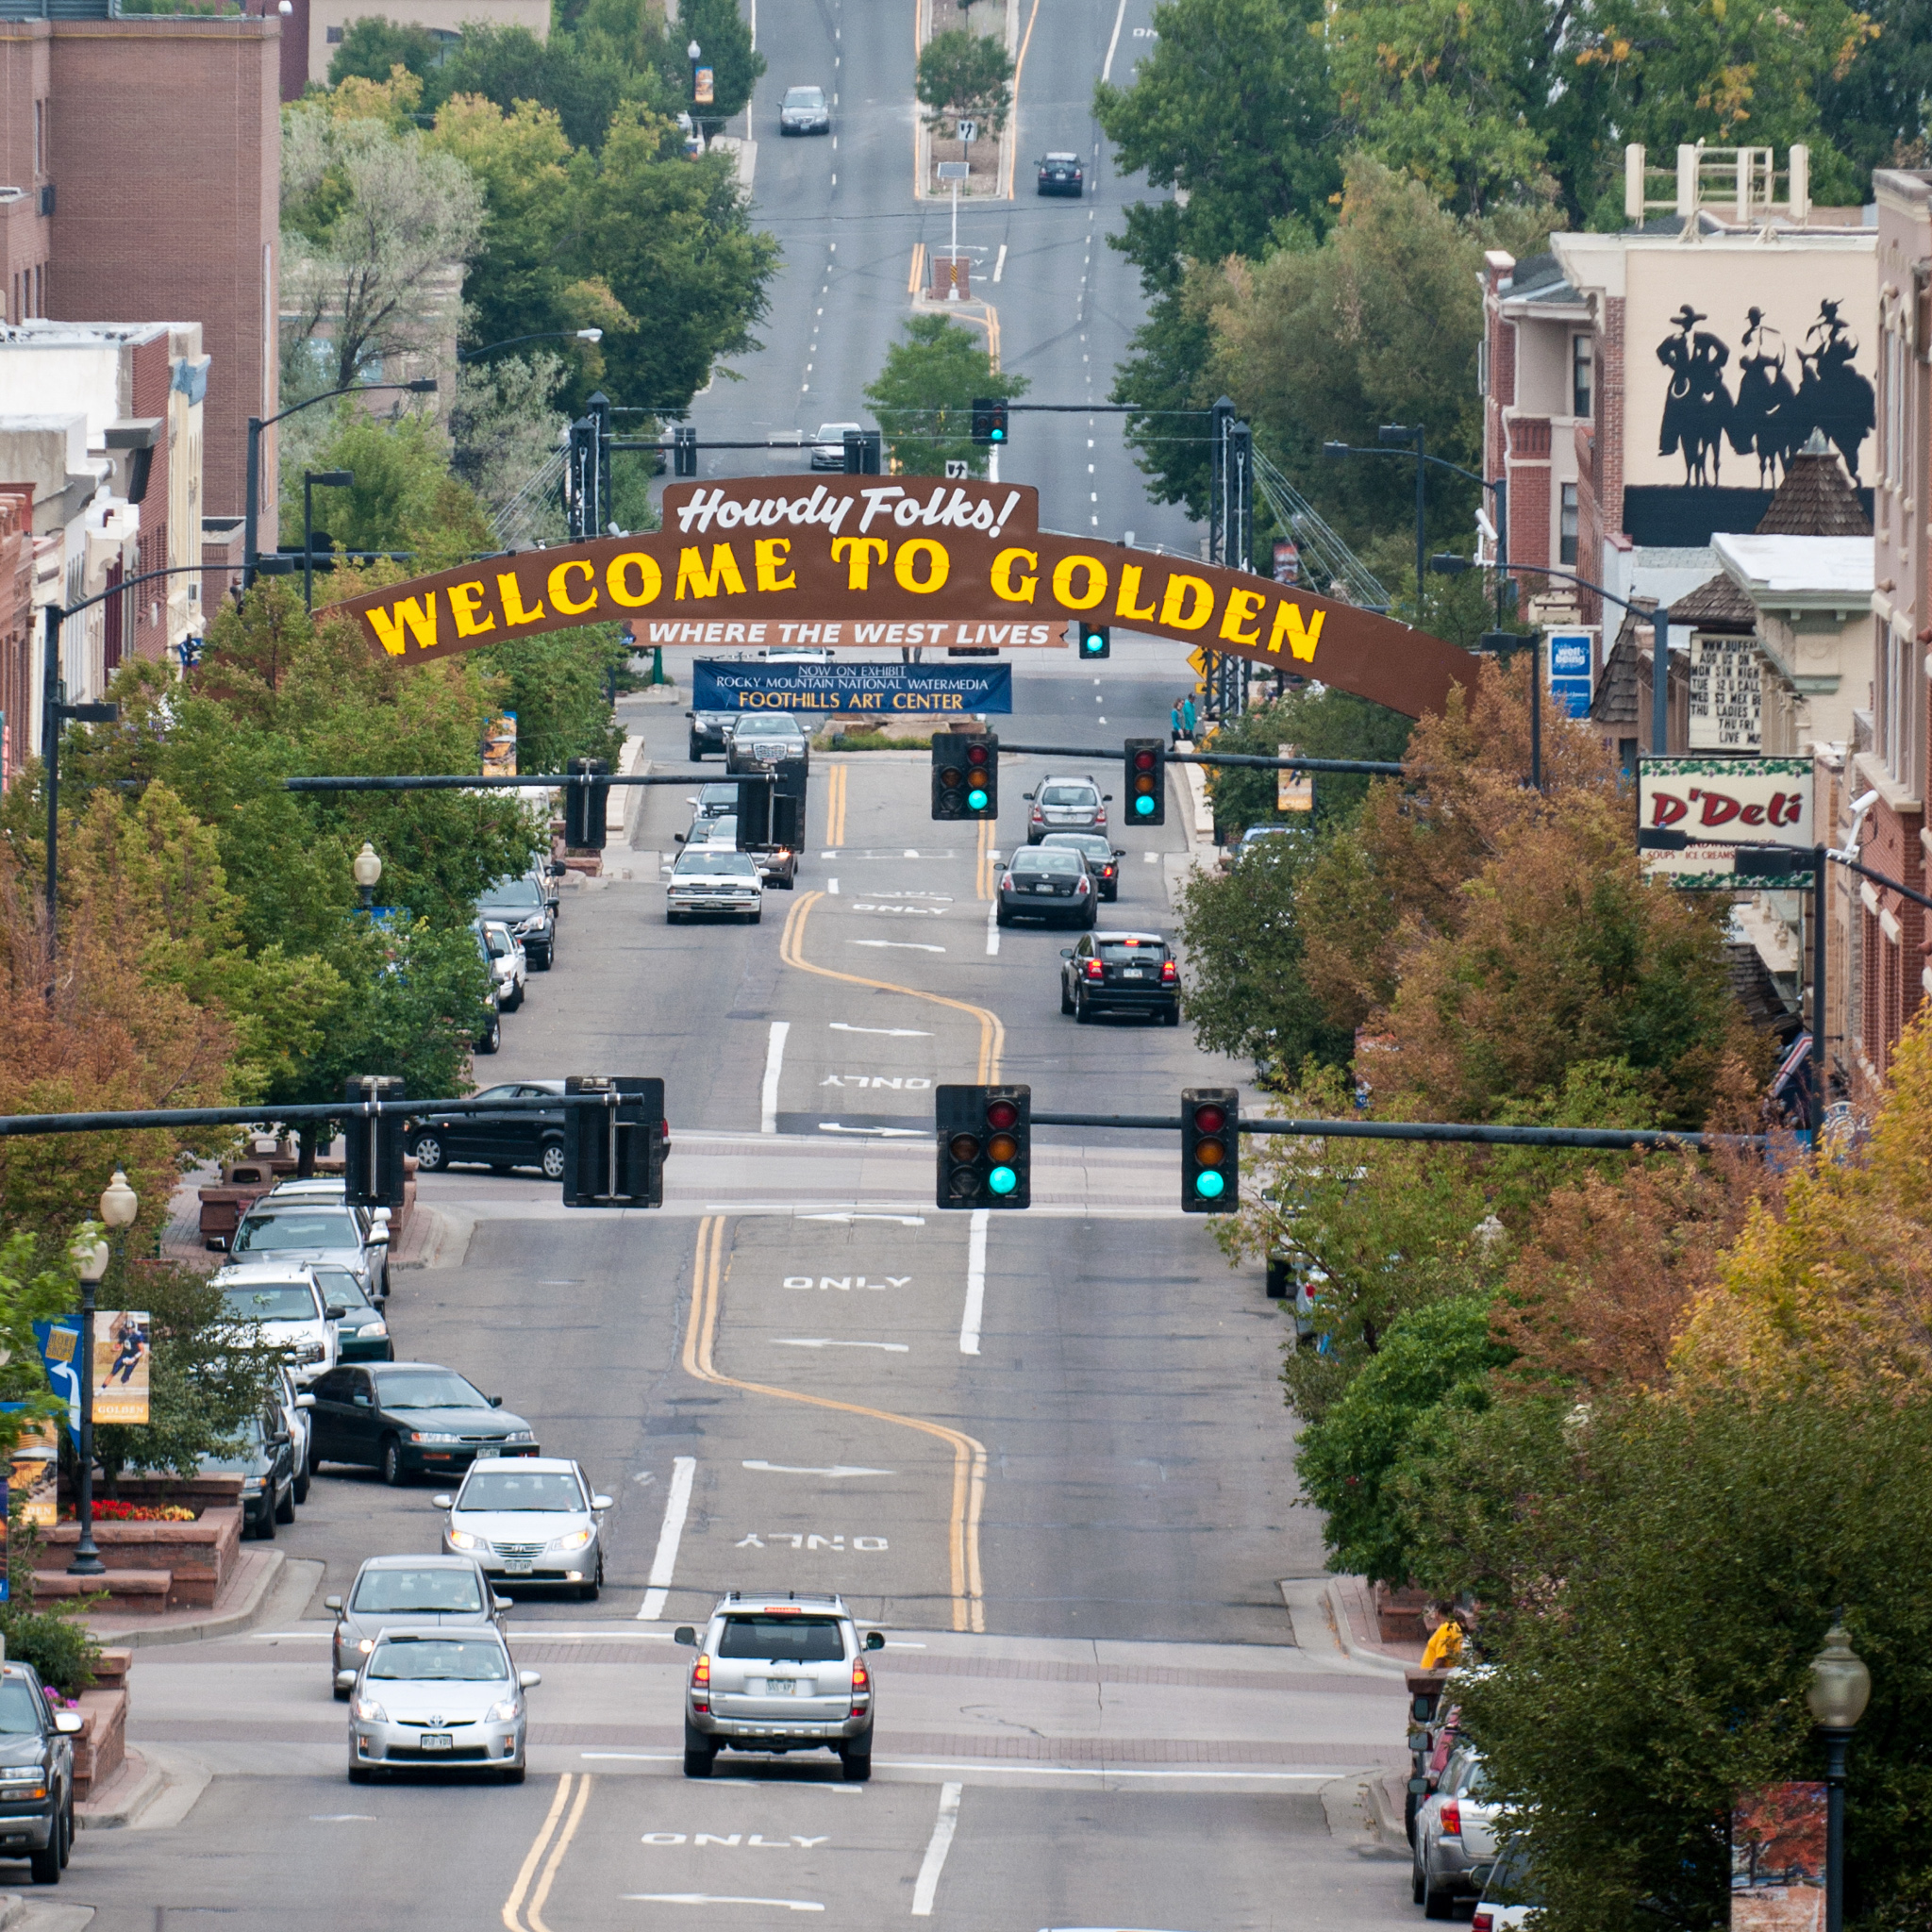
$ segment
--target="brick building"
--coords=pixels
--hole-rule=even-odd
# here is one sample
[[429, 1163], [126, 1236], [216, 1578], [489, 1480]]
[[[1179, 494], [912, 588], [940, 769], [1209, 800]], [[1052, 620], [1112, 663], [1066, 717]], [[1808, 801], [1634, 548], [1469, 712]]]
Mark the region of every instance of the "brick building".
[[[51, 20], [40, 0], [0, 0], [0, 253], [4, 253], [7, 323], [41, 318], [132, 323], [177, 316], [198, 325], [211, 366], [206, 394], [205, 512], [220, 518], [240, 516], [245, 504], [246, 418], [274, 413], [279, 390], [278, 313], [281, 23], [279, 17], [110, 16], [110, 0], [63, 0]], [[264, 439], [260, 512], [264, 548], [274, 544], [276, 468], [271, 430]]]

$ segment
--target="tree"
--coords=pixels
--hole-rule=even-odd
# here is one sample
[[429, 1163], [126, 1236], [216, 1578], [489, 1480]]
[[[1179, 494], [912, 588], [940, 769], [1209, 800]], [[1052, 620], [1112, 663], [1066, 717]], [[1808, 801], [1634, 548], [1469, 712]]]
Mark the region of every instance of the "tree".
[[[1409, 741], [1414, 721], [1377, 704], [1338, 690], [1313, 686], [1290, 691], [1222, 724], [1213, 736], [1212, 752], [1274, 758], [1287, 743], [1307, 758], [1389, 762], [1401, 761]], [[1277, 810], [1277, 773], [1239, 767], [1207, 767], [1206, 772], [1218, 831], [1234, 839], [1250, 825], [1267, 824], [1310, 824], [1310, 815]], [[1368, 777], [1323, 773], [1314, 776], [1313, 827], [1324, 829], [1352, 818], [1367, 795]]]
[[1878, 167], [1924, 168], [1932, 158], [1932, 0], [1880, 0], [1863, 9], [1878, 31], [1875, 39], [1819, 83], [1820, 115], [1829, 137], [1856, 169], [1854, 203], [1861, 206], [1870, 200], [1870, 172]]
[[497, 645], [479, 653], [479, 669], [491, 681], [501, 708], [517, 714], [519, 769], [535, 773], [563, 773], [574, 757], [600, 757], [615, 767], [625, 740], [624, 728], [614, 722], [608, 687], [629, 657], [621, 629], [612, 624], [579, 627]]
[[[453, 444], [451, 471], [494, 517], [556, 457], [568, 420], [554, 403], [565, 374], [560, 357], [541, 352], [528, 356], [502, 355], [462, 366], [448, 421]], [[560, 506], [552, 490], [541, 507], [537, 535], [560, 541], [567, 531]]]
[[674, 114], [689, 101], [689, 77], [678, 87], [667, 82], [659, 68], [663, 46], [662, 31], [641, 8], [620, 0], [624, 26], [613, 31], [555, 30], [542, 42], [522, 25], [469, 25], [461, 44], [430, 81], [425, 105], [435, 111], [450, 99], [466, 95], [485, 97], [508, 115], [524, 102], [556, 115], [571, 146], [594, 152], [601, 148], [612, 116], [622, 102], [638, 101], [658, 114]]
[[388, 81], [398, 66], [420, 81], [425, 81], [441, 59], [442, 49], [427, 30], [420, 25], [396, 24], [381, 17], [366, 16], [349, 23], [329, 63], [327, 81], [332, 88], [352, 75], [379, 83]]
[[476, 251], [483, 224], [483, 196], [474, 175], [452, 156], [426, 143], [415, 129], [400, 133], [381, 120], [344, 111], [344, 102], [298, 103], [286, 111], [282, 153], [283, 243], [282, 287], [287, 379], [298, 394], [352, 385], [374, 364], [433, 354], [457, 292], [453, 279]]
[[661, 67], [667, 81], [688, 91], [691, 76], [686, 48], [692, 40], [702, 47], [701, 64], [712, 68], [714, 100], [701, 117], [705, 125], [716, 128], [745, 108], [767, 64], [753, 45], [749, 25], [735, 0], [683, 0], [675, 31], [666, 28], [662, 41]]
[[970, 119], [995, 135], [1003, 130], [1010, 111], [1014, 61], [1000, 40], [961, 28], [932, 35], [919, 54], [915, 85], [915, 97], [927, 108], [926, 125], [935, 129]]
[[940, 314], [921, 314], [907, 322], [902, 340], [890, 346], [881, 373], [863, 393], [874, 411], [896, 470], [916, 475], [943, 476], [947, 461], [965, 461], [972, 475], [985, 475], [987, 449], [972, 441], [971, 406], [974, 398], [1013, 399], [1030, 388], [1027, 378], [993, 370], [988, 351], [972, 332]]

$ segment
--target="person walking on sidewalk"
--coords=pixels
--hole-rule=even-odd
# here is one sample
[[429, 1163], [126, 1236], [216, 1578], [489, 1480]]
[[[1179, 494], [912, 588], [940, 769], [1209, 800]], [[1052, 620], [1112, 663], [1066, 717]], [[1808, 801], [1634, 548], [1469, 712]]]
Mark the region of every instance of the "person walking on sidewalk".
[[1191, 741], [1195, 738], [1196, 715], [1192, 694], [1189, 693], [1183, 697], [1181, 706], [1183, 735]]
[[1464, 1641], [1464, 1633], [1450, 1605], [1437, 1599], [1428, 1606], [1424, 1621], [1431, 1632], [1424, 1650], [1420, 1665], [1422, 1670], [1451, 1669], [1460, 1660]]
[[1171, 709], [1171, 745], [1177, 745], [1183, 736], [1183, 724], [1180, 701], [1176, 698]]

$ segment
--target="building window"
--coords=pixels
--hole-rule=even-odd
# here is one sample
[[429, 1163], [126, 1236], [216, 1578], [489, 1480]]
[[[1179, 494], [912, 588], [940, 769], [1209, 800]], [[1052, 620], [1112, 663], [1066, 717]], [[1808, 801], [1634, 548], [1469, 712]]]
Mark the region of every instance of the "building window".
[[342, 26], [330, 26], [325, 29], [325, 40], [327, 44], [334, 45], [342, 43], [344, 36], [344, 30]]
[[1487, 398], [1490, 393], [1490, 343], [1486, 330], [1484, 335], [1478, 341], [1478, 360], [1477, 376], [1479, 396]]
[[1875, 748], [1888, 773], [1914, 797], [1924, 796], [1925, 699], [1923, 653], [1908, 635], [1896, 632], [1889, 624], [1878, 623], [1874, 731]]
[[1588, 420], [1592, 414], [1593, 368], [1593, 344], [1591, 336], [1579, 334], [1573, 337], [1573, 413], [1576, 418]]
[[48, 173], [46, 158], [46, 125], [48, 103], [43, 99], [36, 100], [34, 115], [34, 172], [37, 177], [42, 177]]
[[1565, 483], [1561, 486], [1559, 524], [1559, 565], [1574, 568], [1577, 562], [1579, 519], [1577, 485]]

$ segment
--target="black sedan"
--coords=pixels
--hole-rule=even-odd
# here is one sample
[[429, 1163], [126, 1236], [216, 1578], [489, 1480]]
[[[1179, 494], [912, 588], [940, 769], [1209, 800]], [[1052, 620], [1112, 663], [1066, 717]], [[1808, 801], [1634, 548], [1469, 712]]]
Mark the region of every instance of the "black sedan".
[[1096, 924], [1098, 895], [1082, 855], [1076, 850], [1041, 845], [1016, 851], [1001, 874], [997, 892], [996, 924], [1004, 927], [1022, 918], [1092, 927]]
[[1084, 175], [1079, 157], [1073, 152], [1049, 152], [1039, 162], [1036, 192], [1041, 196], [1054, 194], [1080, 196], [1083, 192]]
[[[422, 1172], [436, 1172], [456, 1163], [482, 1163], [495, 1173], [507, 1173], [516, 1167], [536, 1167], [546, 1179], [561, 1181], [564, 1169], [564, 1108], [501, 1108], [469, 1114], [427, 1115], [409, 1124], [404, 1141]], [[486, 1090], [474, 1096], [480, 1103], [561, 1098], [565, 1085], [560, 1079], [508, 1083]]]
[[1066, 846], [1081, 852], [1103, 902], [1114, 902], [1118, 896], [1120, 880], [1119, 862], [1125, 856], [1124, 851], [1112, 847], [1105, 834], [1057, 832], [1047, 834], [1038, 842], [1041, 848]]
[[1177, 965], [1162, 934], [1095, 930], [1062, 953], [1060, 1011], [1085, 1024], [1097, 1011], [1108, 1010], [1145, 1013], [1170, 1026], [1178, 1025], [1180, 991]]
[[438, 1365], [413, 1362], [341, 1366], [323, 1375], [313, 1387], [311, 1467], [326, 1462], [376, 1468], [386, 1484], [399, 1485], [414, 1473], [430, 1472], [441, 1475], [462, 1471], [479, 1456], [534, 1456], [541, 1453], [534, 1429], [525, 1420], [502, 1408], [500, 1397], [486, 1396], [456, 1372]]
[[502, 922], [524, 946], [530, 970], [548, 971], [554, 960], [558, 898], [546, 882], [531, 874], [499, 879], [475, 903], [475, 917], [480, 921]]
[[242, 1533], [271, 1541], [278, 1525], [295, 1522], [295, 1472], [293, 1443], [279, 1406], [264, 1417], [250, 1419], [239, 1433], [238, 1453], [229, 1457], [203, 1456], [200, 1466], [203, 1473], [242, 1475]]
[[0, 1858], [26, 1858], [36, 1885], [57, 1886], [69, 1858], [75, 1834], [73, 1738], [84, 1728], [79, 1712], [53, 1710], [36, 1670], [24, 1662], [0, 1664]]
[[728, 748], [729, 725], [738, 714], [731, 711], [687, 711], [690, 722], [688, 753], [691, 762], [699, 762], [708, 754], [724, 754]]

